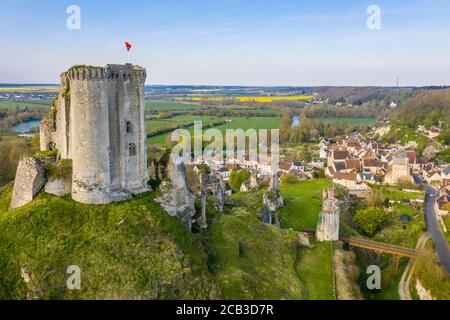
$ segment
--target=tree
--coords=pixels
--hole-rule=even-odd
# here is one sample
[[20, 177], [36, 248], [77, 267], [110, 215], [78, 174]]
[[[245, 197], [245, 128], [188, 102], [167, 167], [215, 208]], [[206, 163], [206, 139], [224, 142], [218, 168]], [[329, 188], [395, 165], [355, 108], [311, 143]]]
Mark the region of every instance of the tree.
[[284, 184], [294, 184], [299, 182], [299, 181], [295, 175], [290, 173], [287, 173], [281, 177], [281, 183]]
[[366, 235], [370, 237], [374, 236], [382, 227], [387, 219], [389, 215], [383, 208], [372, 206], [362, 210], [358, 210], [352, 220], [359, 230], [360, 230]]
[[286, 143], [290, 142], [291, 132], [291, 124], [292, 118], [291, 114], [287, 112], [283, 112], [282, 114], [282, 118], [280, 124], [280, 142], [282, 143]]

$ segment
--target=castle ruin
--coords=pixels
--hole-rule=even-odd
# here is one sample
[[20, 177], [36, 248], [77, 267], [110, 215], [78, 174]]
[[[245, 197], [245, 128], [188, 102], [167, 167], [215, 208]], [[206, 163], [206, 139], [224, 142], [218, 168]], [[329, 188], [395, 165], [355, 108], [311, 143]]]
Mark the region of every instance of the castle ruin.
[[340, 215], [339, 201], [335, 197], [335, 192], [334, 188], [327, 189], [329, 190], [324, 190], [323, 195], [323, 204], [316, 230], [317, 240], [321, 242], [324, 241], [334, 241], [339, 240], [339, 213]]
[[105, 204], [126, 199], [133, 195], [149, 190], [148, 185], [146, 137], [144, 110], [144, 85], [147, 73], [144, 68], [130, 64], [110, 65], [104, 67], [76, 66], [61, 74], [61, 90], [51, 109], [40, 125], [40, 149], [44, 151], [57, 149], [60, 159], [71, 159], [73, 166], [71, 194], [74, 200], [86, 204]]

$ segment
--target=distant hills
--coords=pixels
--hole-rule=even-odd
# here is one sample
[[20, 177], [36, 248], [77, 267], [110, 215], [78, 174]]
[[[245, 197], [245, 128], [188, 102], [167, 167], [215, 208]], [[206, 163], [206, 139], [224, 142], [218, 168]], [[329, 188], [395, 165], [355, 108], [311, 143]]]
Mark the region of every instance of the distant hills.
[[420, 124], [423, 124], [428, 127], [434, 125], [438, 125], [439, 121], [442, 121], [447, 127], [450, 122], [450, 89], [446, 89], [442, 90], [434, 90], [425, 92], [409, 99], [391, 114], [391, 120], [392, 120], [414, 127]]

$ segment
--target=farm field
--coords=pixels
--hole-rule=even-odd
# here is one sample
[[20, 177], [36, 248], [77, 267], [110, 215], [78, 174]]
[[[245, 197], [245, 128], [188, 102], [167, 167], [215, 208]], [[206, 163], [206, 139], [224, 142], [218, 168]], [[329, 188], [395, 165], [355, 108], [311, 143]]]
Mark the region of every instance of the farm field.
[[327, 124], [335, 123], [344, 124], [352, 126], [363, 125], [373, 125], [376, 123], [376, 119], [372, 118], [344, 118], [334, 117], [331, 117], [327, 118], [310, 118], [310, 120], [320, 120], [322, 123]]
[[[279, 128], [280, 118], [276, 117], [236, 117], [231, 119], [232, 121], [216, 127], [214, 128], [221, 130], [224, 134], [227, 129], [241, 129], [246, 130], [250, 128], [253, 128], [257, 130], [262, 129], [272, 129]], [[180, 121], [186, 121], [186, 123], [193, 122], [196, 120], [203, 120], [203, 127], [215, 120], [220, 120], [216, 117], [206, 117], [187, 115], [183, 115], [163, 120], [147, 120], [148, 132], [156, 131], [157, 127], [161, 128], [180, 123]], [[153, 145], [154, 144], [165, 145], [166, 138], [169, 133], [164, 133], [149, 138], [148, 143]], [[193, 134], [193, 126], [186, 128]]]
[[[284, 201], [284, 205], [279, 212], [279, 216], [282, 228], [299, 231], [303, 228], [311, 228], [315, 229], [321, 208], [322, 204], [322, 191], [331, 185], [330, 181], [326, 179], [319, 179], [315, 180], [309, 180], [294, 184], [282, 184], [280, 187]], [[315, 246], [312, 248], [301, 248], [298, 253], [298, 274], [305, 286], [302, 292], [303, 299], [312, 299], [317, 300], [330, 299], [334, 299], [333, 288], [332, 248], [331, 243], [320, 243], [310, 238], [311, 243]]]
[[192, 101], [205, 101], [214, 102], [229, 101], [250, 102], [254, 102], [267, 103], [275, 101], [300, 101], [309, 100], [313, 98], [313, 96], [298, 95], [296, 96], [238, 96], [216, 97], [197, 97], [177, 98], [177, 100]]
[[380, 186], [372, 185], [371, 187], [375, 196], [378, 197], [383, 200], [387, 198], [390, 200], [399, 201], [412, 199], [416, 199], [420, 196], [425, 194], [421, 191], [417, 192], [407, 192], [403, 191], [399, 188], [395, 187]]
[[50, 107], [50, 106], [52, 102], [51, 100], [42, 100], [38, 101], [22, 101], [18, 102], [12, 101], [0, 101], [0, 110], [12, 110], [17, 108], [18, 107], [22, 110], [26, 108], [41, 107], [46, 107], [44, 108]]
[[247, 130], [252, 128], [256, 130], [263, 129], [275, 129], [279, 128], [281, 118], [277, 117], [235, 117], [231, 119], [232, 121], [217, 127], [216, 128], [225, 132], [226, 129], [240, 129]]
[[180, 102], [168, 100], [147, 100], [146, 99], [145, 104], [146, 109], [153, 110], [193, 110], [200, 109], [200, 106], [198, 104], [185, 102]]
[[59, 92], [59, 86], [0, 86], [0, 92]]

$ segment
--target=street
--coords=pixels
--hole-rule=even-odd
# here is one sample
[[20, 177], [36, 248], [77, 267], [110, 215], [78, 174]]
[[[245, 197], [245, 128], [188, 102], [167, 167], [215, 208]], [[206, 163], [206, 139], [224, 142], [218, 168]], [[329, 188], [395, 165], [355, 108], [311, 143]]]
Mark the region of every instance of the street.
[[443, 265], [450, 275], [450, 251], [447, 240], [444, 236], [437, 220], [437, 212], [435, 212], [435, 207], [436, 197], [438, 194], [437, 190], [424, 181], [418, 177], [414, 176], [415, 181], [423, 184], [426, 188], [425, 207], [425, 217], [427, 229], [427, 233], [432, 237], [440, 260]]

